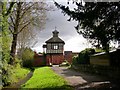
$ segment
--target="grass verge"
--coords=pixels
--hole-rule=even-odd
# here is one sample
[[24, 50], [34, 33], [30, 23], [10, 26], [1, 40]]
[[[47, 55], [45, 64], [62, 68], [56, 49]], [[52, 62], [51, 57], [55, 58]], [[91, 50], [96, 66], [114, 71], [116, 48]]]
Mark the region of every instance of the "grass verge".
[[18, 66], [12, 70], [12, 74], [11, 74], [9, 79], [10, 79], [11, 84], [15, 83], [24, 78], [25, 78], [30, 71], [31, 70], [24, 68], [20, 68], [22, 67]]
[[37, 89], [42, 90], [40, 89], [44, 90], [47, 89], [48, 90], [52, 90], [50, 89], [55, 90], [72, 90], [72, 86], [71, 88], [68, 84], [67, 86], [67, 82], [61, 77], [52, 71], [50, 67], [43, 67], [35, 69], [34, 73], [31, 79], [27, 81], [24, 85], [21, 86], [21, 88], [26, 88], [27, 89], [32, 88], [36, 90]]

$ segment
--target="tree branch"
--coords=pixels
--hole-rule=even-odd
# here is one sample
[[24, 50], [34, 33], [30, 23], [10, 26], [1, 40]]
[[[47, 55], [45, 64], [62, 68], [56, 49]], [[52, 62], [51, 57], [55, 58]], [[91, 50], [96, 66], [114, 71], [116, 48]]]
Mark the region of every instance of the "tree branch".
[[14, 34], [11, 28], [9, 27], [10, 32], [13, 34]]
[[15, 26], [15, 25], [14, 21], [11, 15], [10, 18], [14, 26]]
[[19, 32], [16, 33], [19, 34], [25, 27], [31, 23], [31, 21], [29, 22], [21, 28]]
[[23, 22], [18, 25], [22, 25], [20, 26], [24, 25], [29, 22], [33, 20], [33, 17], [32, 19], [25, 21], [27, 22], [21, 21]]
[[15, 3], [16, 2], [10, 2], [10, 5], [9, 10], [8, 8], [6, 15], [5, 13], [6, 16], [10, 14], [8, 13], [11, 13], [12, 8]]
[[33, 4], [27, 8], [23, 9], [24, 12], [23, 13], [20, 18], [20, 19], [23, 18], [24, 14], [33, 6], [34, 6], [35, 3]]

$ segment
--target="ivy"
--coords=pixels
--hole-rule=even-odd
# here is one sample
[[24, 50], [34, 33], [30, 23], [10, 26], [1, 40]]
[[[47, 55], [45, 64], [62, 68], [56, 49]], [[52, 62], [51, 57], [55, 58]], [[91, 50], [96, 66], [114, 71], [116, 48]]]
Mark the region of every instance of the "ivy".
[[2, 76], [2, 82], [3, 86], [5, 86], [9, 84], [9, 79], [8, 81], [9, 76], [8, 73], [11, 73], [11, 70], [9, 70], [10, 65], [8, 65], [8, 62], [10, 58], [10, 47], [11, 39], [9, 29], [8, 19], [9, 15], [6, 15], [7, 11], [7, 2], [2, 2], [0, 3], [2, 7], [2, 13], [0, 15], [0, 22], [1, 20], [0, 27], [1, 28], [0, 35], [0, 41], [1, 45], [0, 46], [2, 49], [1, 48], [0, 52], [2, 55], [0, 59], [1, 59], [0, 64], [1, 69], [2, 73], [1, 72]]

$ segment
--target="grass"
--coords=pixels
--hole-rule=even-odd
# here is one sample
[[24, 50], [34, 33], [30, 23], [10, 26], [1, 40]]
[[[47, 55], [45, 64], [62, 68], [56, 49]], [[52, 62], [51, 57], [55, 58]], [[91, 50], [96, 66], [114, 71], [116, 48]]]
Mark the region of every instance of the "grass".
[[27, 81], [23, 86], [22, 84], [22, 88], [35, 88], [35, 90], [37, 89], [41, 90], [39, 89], [45, 90], [43, 89], [52, 90], [50, 89], [55, 90], [71, 90], [72, 89], [68, 84], [67, 86], [67, 82], [61, 77], [55, 73], [49, 68], [51, 67], [43, 67], [35, 69], [34, 73], [31, 79]]
[[105, 52], [105, 50], [101, 49], [95, 48], [95, 52]]
[[15, 83], [24, 78], [25, 78], [30, 71], [30, 70], [23, 68], [22, 68], [19, 66], [15, 67], [12, 71], [12, 74], [10, 75], [10, 79], [9, 77], [11, 83]]

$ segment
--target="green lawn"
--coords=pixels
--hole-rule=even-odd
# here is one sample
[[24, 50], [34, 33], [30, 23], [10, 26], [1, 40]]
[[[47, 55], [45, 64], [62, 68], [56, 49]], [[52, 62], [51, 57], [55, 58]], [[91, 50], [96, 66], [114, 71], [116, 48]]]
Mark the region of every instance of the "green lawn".
[[22, 84], [22, 88], [33, 88], [38, 89], [36, 88], [41, 89], [46, 89], [49, 90], [47, 89], [51, 90], [50, 89], [54, 90], [52, 89], [57, 90], [55, 89], [60, 90], [71, 90], [71, 88], [68, 84], [67, 86], [67, 83], [63, 78], [59, 76], [55, 73], [52, 71], [50, 67], [43, 67], [39, 68], [36, 68], [33, 75], [31, 79], [27, 81], [23, 86]]
[[25, 78], [30, 71], [30, 70], [23, 68], [22, 68], [18, 66], [17, 67], [13, 69], [12, 74], [10, 76], [10, 82], [13, 83], [17, 82], [22, 79]]

